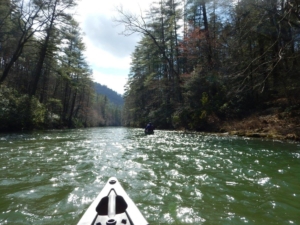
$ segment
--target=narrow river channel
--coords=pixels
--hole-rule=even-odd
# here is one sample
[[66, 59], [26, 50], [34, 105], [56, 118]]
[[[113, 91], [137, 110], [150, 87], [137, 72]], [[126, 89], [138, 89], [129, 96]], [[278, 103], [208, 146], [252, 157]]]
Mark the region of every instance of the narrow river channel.
[[267, 140], [200, 134], [186, 134], [181, 132], [155, 131], [154, 135], [145, 136], [142, 129], [114, 128], [95, 128], [87, 129], [44, 131], [25, 133], [0, 134], [0, 224], [76, 224], [92, 201], [98, 194], [110, 176], [116, 177], [151, 225], [192, 225], [275, 224], [300, 224], [300, 144]]

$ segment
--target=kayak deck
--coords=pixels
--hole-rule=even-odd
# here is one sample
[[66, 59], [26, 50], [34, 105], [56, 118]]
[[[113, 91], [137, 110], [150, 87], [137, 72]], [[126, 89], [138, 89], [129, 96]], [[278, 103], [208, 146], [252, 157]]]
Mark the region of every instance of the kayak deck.
[[137, 207], [127, 194], [119, 182], [115, 177], [110, 177], [106, 184], [100, 193], [92, 203], [84, 214], [80, 220], [77, 225], [114, 225], [150, 225], [143, 216]]

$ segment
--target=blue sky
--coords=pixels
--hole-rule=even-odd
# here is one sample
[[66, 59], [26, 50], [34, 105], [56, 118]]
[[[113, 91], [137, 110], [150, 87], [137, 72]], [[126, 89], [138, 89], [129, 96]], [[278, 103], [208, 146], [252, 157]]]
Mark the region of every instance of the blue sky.
[[126, 83], [130, 68], [130, 64], [131, 60], [130, 56], [140, 38], [138, 34], [125, 37], [118, 34], [125, 28], [115, 25], [112, 18], [117, 16], [115, 9], [116, 6], [122, 5], [125, 10], [134, 13], [140, 13], [140, 8], [143, 11], [148, 9], [152, 0], [110, 0], [106, 1], [102, 0], [81, 0], [78, 5], [77, 8], [78, 21], [82, 30], [84, 33], [83, 40], [86, 46], [86, 51], [85, 53], [87, 60], [93, 71], [93, 80], [112, 89], [120, 94], [124, 94], [124, 86]]

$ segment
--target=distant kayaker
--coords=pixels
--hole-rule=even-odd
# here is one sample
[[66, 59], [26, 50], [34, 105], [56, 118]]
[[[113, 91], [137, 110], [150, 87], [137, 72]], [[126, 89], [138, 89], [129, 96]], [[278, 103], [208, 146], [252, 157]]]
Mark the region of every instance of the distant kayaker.
[[145, 133], [153, 133], [154, 127], [150, 121], [145, 128]]

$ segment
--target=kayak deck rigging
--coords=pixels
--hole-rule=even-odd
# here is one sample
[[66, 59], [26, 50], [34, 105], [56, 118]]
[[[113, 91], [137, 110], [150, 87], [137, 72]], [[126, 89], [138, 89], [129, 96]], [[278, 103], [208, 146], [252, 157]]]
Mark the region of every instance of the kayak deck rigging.
[[77, 225], [114, 225], [150, 225], [143, 216], [137, 207], [127, 194], [121, 185], [115, 177], [110, 177], [106, 184], [100, 193], [92, 203], [84, 214], [80, 220]]

